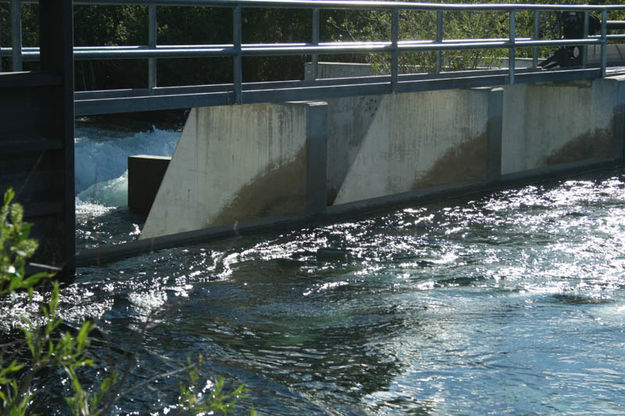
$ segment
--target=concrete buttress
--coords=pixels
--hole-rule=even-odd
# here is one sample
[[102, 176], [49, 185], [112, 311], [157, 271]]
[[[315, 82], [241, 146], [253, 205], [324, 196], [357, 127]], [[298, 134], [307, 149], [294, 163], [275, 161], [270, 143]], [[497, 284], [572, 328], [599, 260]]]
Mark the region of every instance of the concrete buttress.
[[224, 224], [235, 224], [240, 221], [265, 217], [311, 214], [325, 209], [325, 188], [326, 104], [317, 102], [294, 102], [279, 104], [252, 104], [192, 109], [141, 234], [142, 239], [201, 229]]

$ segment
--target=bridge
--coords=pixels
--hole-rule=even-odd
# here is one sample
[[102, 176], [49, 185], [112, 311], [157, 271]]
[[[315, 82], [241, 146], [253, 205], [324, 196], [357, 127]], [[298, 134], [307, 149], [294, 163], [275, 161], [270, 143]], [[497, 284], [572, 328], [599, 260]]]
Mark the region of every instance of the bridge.
[[[161, 110], [205, 106], [297, 100], [310, 100], [358, 95], [410, 92], [437, 89], [471, 87], [595, 78], [605, 76], [608, 67], [607, 52], [609, 42], [625, 39], [625, 34], [609, 34], [610, 28], [623, 28], [623, 23], [608, 20], [608, 14], [624, 10], [623, 6], [537, 5], [527, 4], [433, 4], [404, 2], [338, 1], [250, 0], [241, 1], [219, 0], [164, 0], [149, 1], [148, 44], [123, 46], [86, 46], [73, 48], [74, 60], [142, 59], [148, 62], [147, 88], [101, 91], [80, 91], [75, 94], [76, 116], [125, 112]], [[232, 10], [232, 44], [209, 44], [159, 45], [157, 36], [159, 6], [197, 6], [227, 8]], [[243, 44], [242, 23], [246, 10], [255, 8], [282, 8], [310, 10], [311, 40], [306, 43], [281, 43]], [[390, 38], [384, 41], [346, 41], [320, 42], [321, 12], [336, 9], [377, 10], [390, 21]], [[161, 87], [157, 85], [157, 59], [206, 58], [231, 58], [233, 63], [233, 80], [230, 84], [193, 86]], [[242, 59], [249, 56], [310, 56], [312, 63], [311, 76], [307, 80], [249, 83], [243, 82]], [[320, 55], [329, 56], [346, 54], [381, 54], [391, 56], [390, 73], [372, 76], [325, 80], [319, 79], [317, 66]], [[495, 13], [501, 13], [508, 18], [508, 34], [507, 38], [467, 39], [450, 39], [445, 36], [446, 15], [453, 13]], [[444, 71], [443, 52], [467, 50], [499, 49], [508, 50], [508, 70]], [[541, 14], [574, 12], [584, 16], [581, 38], [555, 39], [541, 38]], [[11, 0], [11, 46], [0, 47], [0, 56], [11, 57], [11, 71], [21, 71], [23, 62], [38, 60], [41, 54], [38, 47], [21, 47], [19, 0]], [[402, 40], [400, 29], [402, 12], [436, 13], [436, 39]], [[545, 71], [539, 65], [540, 47], [582, 47], [583, 57], [580, 67]], [[401, 53], [434, 51], [437, 55], [434, 73], [420, 73], [400, 71], [398, 58]], [[519, 13], [531, 14], [533, 19], [533, 37], [517, 37], [517, 17]], [[139, 5], [147, 3], [134, 0], [75, 0], [74, 5]], [[517, 50], [531, 49], [531, 67], [522, 69], [516, 68]], [[601, 17], [600, 34], [590, 34], [590, 16]], [[599, 51], [594, 62], [588, 63], [588, 48]], [[611, 65], [622, 63], [611, 61]]]
[[[299, 101], [338, 100], [348, 97], [389, 97], [439, 90], [485, 91], [488, 165], [485, 169], [489, 172], [480, 182], [502, 181], [501, 136], [504, 100], [502, 91], [494, 87], [578, 81], [585, 81], [594, 90], [593, 80], [614, 79], [625, 62], [615, 42], [625, 39], [625, 35], [611, 32], [625, 28], [624, 22], [609, 19], [625, 10], [623, 5], [452, 4], [370, 1], [218, 0], [151, 0], [147, 2], [120, 0], [53, 0], [39, 2], [41, 44], [36, 47], [23, 47], [21, 30], [21, 2], [38, 3], [24, 0], [10, 0], [11, 45], [0, 45], [0, 63], [11, 63], [0, 75], [0, 111], [5, 131], [0, 136], [0, 184], [14, 186], [33, 221], [43, 224], [43, 238], [50, 242], [42, 257], [43, 262], [63, 267], [71, 274], [74, 264], [73, 120], [75, 116], [206, 107], [239, 106], [245, 112], [246, 105]], [[147, 44], [115, 46], [72, 46], [72, 5], [134, 5], [148, 7]], [[159, 8], [186, 6], [224, 8], [231, 11], [232, 35], [229, 44], [159, 44], [157, 33]], [[243, 43], [243, 23], [246, 11], [260, 8], [284, 8], [310, 11], [310, 39], [306, 42]], [[74, 91], [72, 65], [76, 60], [145, 60], [148, 69], [145, 87], [118, 90]], [[232, 60], [232, 82], [219, 84], [158, 86], [158, 60], [175, 58], [223, 58]], [[359, 209], [362, 205], [352, 200], [330, 207], [326, 180], [327, 152], [326, 134], [310, 128], [303, 141], [324, 170], [314, 170], [309, 159], [307, 177], [306, 208], [286, 223], [304, 221], [312, 215]], [[323, 15], [333, 10], [376, 11], [381, 19], [387, 19], [389, 30], [386, 40], [340, 41], [321, 41]], [[299, 56], [311, 58], [305, 79], [244, 83], [243, 58], [272, 56]], [[499, 13], [505, 21], [507, 36], [500, 38], [450, 38], [445, 31], [448, 15], [463, 14]], [[354, 75], [324, 76], [319, 57], [372, 54], [388, 58], [388, 71]], [[453, 71], [445, 65], [445, 54], [468, 50], [504, 50], [506, 57], [500, 67], [467, 68]], [[408, 13], [427, 13], [436, 19], [436, 30], [432, 39], [407, 39], [400, 27]], [[157, 234], [148, 242], [132, 242], [125, 250], [136, 251], [206, 238], [207, 232], [191, 234], [188, 229], [177, 238]], [[604, 161], [622, 160], [622, 104], [619, 97], [609, 112], [615, 151], [601, 156]], [[547, 38], [541, 29], [545, 19], [557, 16], [575, 16], [579, 30], [570, 31], [566, 37]], [[435, 64], [430, 68], [400, 66], [400, 56], [418, 52], [435, 53]], [[309, 127], [311, 117], [326, 127], [327, 119], [312, 106], [305, 111]], [[404, 199], [423, 194], [423, 190], [400, 189]], [[22, 71], [29, 62], [40, 62], [38, 70]], [[544, 65], [545, 51], [554, 53], [552, 64]], [[324, 136], [323, 141], [310, 148], [310, 137]], [[517, 22], [521, 19], [532, 22], [530, 33]], [[212, 233], [230, 233], [234, 227], [227, 225]], [[558, 58], [558, 50], [570, 53], [571, 59]], [[313, 176], [323, 183], [310, 184]], [[197, 123], [203, 117], [197, 109]], [[365, 195], [362, 200], [376, 199]]]

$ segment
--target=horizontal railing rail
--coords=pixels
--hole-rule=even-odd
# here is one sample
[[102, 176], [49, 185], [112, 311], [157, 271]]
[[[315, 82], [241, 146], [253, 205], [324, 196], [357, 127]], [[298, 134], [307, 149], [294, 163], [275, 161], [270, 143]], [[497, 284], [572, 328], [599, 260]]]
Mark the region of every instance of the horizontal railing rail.
[[510, 11], [514, 10], [571, 11], [600, 11], [625, 10], [625, 5], [590, 5], [568, 4], [520, 4], [470, 3], [436, 3], [397, 1], [321, 0], [194, 0], [149, 0], [145, 1], [135, 0], [74, 0], [73, 4], [88, 5], [139, 5], [174, 6], [194, 6], [233, 7], [237, 6], [263, 8], [298, 8], [309, 9], [313, 8], [328, 9], [369, 9], [386, 10], [395, 8], [405, 10], [464, 11]]
[[[381, 52], [389, 52], [396, 50], [401, 52], [474, 49], [508, 48], [514, 45], [518, 48], [540, 46], [553, 47], [557, 46], [602, 45], [601, 38], [554, 40], [533, 40], [529, 38], [523, 38], [513, 43], [508, 40], [500, 39], [466, 39], [448, 40], [440, 42], [426, 40], [420, 41], [399, 41], [396, 47], [390, 42], [351, 42], [308, 44], [304, 43], [249, 44], [242, 44], [240, 53], [244, 56], [302, 55], [322, 54], [326, 55], [337, 54]], [[223, 57], [236, 56], [239, 52], [231, 43], [220, 45], [172, 45], [151, 47], [147, 46], [74, 47], [74, 60], [133, 59], [162, 58]], [[35, 47], [23, 47], [22, 52], [23, 61], [35, 61], [39, 59], [39, 49]], [[5, 56], [11, 56], [11, 48], [1, 48], [1, 54]]]
[[[625, 39], [625, 34], [607, 33], [611, 29], [625, 29], [625, 22], [608, 21], [608, 12], [625, 10], [625, 6], [617, 5], [495, 4], [452, 4], [385, 1], [354, 1], [246, 0], [150, 0], [146, 2], [135, 0], [75, 0], [74, 5], [137, 5], [149, 7], [148, 44], [129, 46], [74, 46], [74, 60], [144, 59], [148, 61], [148, 88], [144, 95], [161, 95], [157, 80], [157, 59], [183, 58], [224, 57], [233, 59], [232, 83], [218, 88], [220, 93], [229, 88], [231, 97], [225, 101], [229, 103], [244, 103], [243, 95], [258, 91], [244, 86], [242, 70], [242, 58], [254, 56], [310, 56], [312, 63], [312, 78], [295, 85], [324, 85], [318, 78], [319, 55], [362, 54], [377, 53], [388, 54], [391, 58], [389, 74], [378, 78], [375, 83], [363, 82], [369, 86], [378, 82], [386, 85], [389, 92], [402, 91], [398, 83], [419, 82], [426, 80], [423, 76], [410, 78], [400, 73], [399, 54], [409, 52], [436, 51], [436, 65], [433, 73], [440, 79], [443, 72], [442, 54], [447, 51], [481, 49], [508, 49], [508, 65], [502, 82], [514, 84], [518, 75], [527, 75], [527, 71], [516, 68], [517, 49], [522, 48], [533, 48], [532, 67], [538, 72], [539, 48], [544, 47], [552, 48], [578, 46], [584, 51], [583, 63], [577, 73], [581, 79], [592, 76], [605, 76], [607, 64], [607, 42]], [[232, 43], [193, 45], [158, 45], [157, 32], [157, 10], [158, 6], [193, 6], [232, 8]], [[295, 43], [242, 43], [242, 13], [246, 8], [277, 8], [308, 9], [312, 11], [310, 41]], [[320, 42], [320, 10], [327, 9], [381, 10], [390, 13], [390, 35], [387, 40], [351, 42], [340, 41]], [[444, 37], [445, 15], [449, 12], [500, 12], [508, 15], [508, 38], [483, 38], [449, 39]], [[578, 12], [584, 14], [584, 36], [574, 39], [542, 39], [540, 35], [540, 16], [546, 12]], [[11, 45], [0, 46], [0, 57], [11, 57], [12, 71], [22, 71], [22, 62], [39, 60], [39, 49], [35, 47], [22, 47], [20, 5], [31, 0], [0, 0], [11, 4]], [[436, 38], [427, 40], [400, 40], [399, 25], [402, 10], [436, 11]], [[534, 32], [532, 37], [517, 37], [517, 16], [518, 12], [534, 12]], [[588, 46], [597, 46], [601, 50], [599, 64], [589, 65], [586, 51]], [[600, 35], [589, 35], [589, 19], [592, 14], [600, 20]], [[490, 75], [472, 72], [472, 77], [489, 76], [502, 81], [502, 71], [491, 72]], [[77, 96], [96, 100], [97, 93], [79, 92]], [[570, 69], [560, 70], [565, 79], [574, 77]], [[182, 86], [177, 90], [165, 89], [172, 94], [186, 94]], [[102, 100], [109, 99], [104, 91], [99, 94]], [[135, 96], [126, 92], [128, 98]]]

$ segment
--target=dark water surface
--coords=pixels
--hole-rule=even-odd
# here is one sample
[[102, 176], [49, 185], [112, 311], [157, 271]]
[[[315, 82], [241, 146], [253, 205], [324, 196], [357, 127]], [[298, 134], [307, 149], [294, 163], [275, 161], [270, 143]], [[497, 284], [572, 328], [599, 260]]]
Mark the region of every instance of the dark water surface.
[[[625, 415], [625, 174], [620, 171], [547, 185], [525, 186], [475, 198], [398, 210], [374, 218], [159, 252], [103, 267], [80, 269], [77, 282], [63, 291], [64, 317], [75, 322], [86, 316], [98, 321], [103, 331], [96, 336], [122, 349], [130, 349], [146, 318], [151, 320], [134, 371], [139, 376], [168, 371], [177, 363], [201, 354], [206, 362], [201, 374], [210, 379], [223, 375], [232, 386], [243, 381], [252, 392], [240, 405], [241, 415], [253, 407], [263, 415]], [[171, 397], [145, 388], [120, 403], [119, 413], [147, 414], [162, 409]]]

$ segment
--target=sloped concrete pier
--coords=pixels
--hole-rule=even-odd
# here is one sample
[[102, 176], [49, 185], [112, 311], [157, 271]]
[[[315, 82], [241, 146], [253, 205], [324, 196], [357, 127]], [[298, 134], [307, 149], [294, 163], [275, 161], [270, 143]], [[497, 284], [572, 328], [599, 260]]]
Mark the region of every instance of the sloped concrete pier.
[[445, 189], [478, 188], [534, 175], [622, 162], [625, 125], [625, 76], [596, 80], [418, 92], [330, 99], [326, 102], [306, 102], [193, 108], [140, 237], [147, 239], [221, 226], [236, 230], [239, 223], [255, 219], [305, 217], [315, 214], [341, 212], [418, 198]]
[[322, 211], [325, 207], [326, 189], [326, 104], [313, 102], [312, 103], [257, 104], [200, 108], [192, 110], [141, 234], [142, 239], [228, 224], [261, 217], [303, 215]]

